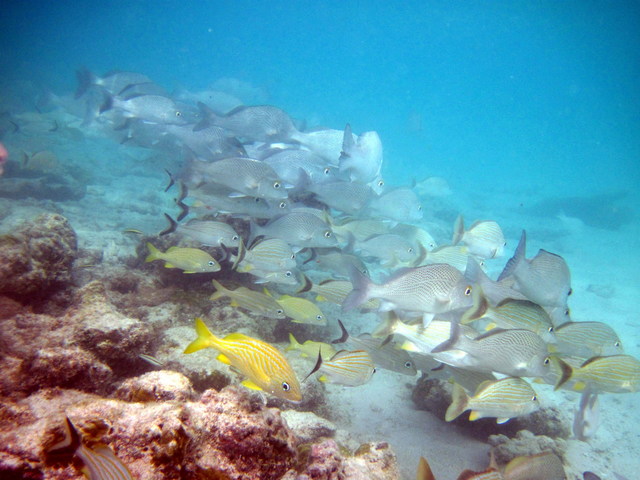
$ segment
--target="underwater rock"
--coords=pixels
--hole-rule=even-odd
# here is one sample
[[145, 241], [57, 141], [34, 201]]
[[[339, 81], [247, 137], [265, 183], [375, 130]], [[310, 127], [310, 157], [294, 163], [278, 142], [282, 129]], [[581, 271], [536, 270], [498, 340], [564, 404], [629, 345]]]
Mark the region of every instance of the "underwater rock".
[[336, 426], [330, 421], [320, 417], [312, 412], [302, 412], [294, 410], [285, 410], [281, 414], [288, 426], [295, 434], [302, 443], [309, 443], [317, 440], [322, 437], [333, 437], [336, 432]]
[[115, 397], [121, 400], [132, 402], [137, 402], [166, 401], [173, 400], [183, 402], [195, 399], [196, 394], [188, 378], [177, 372], [166, 370], [161, 370], [147, 373], [140, 376], [125, 380], [115, 392]]
[[388, 443], [384, 442], [362, 444], [353, 457], [346, 457], [344, 470], [346, 478], [356, 480], [383, 480], [400, 479], [401, 477], [397, 464], [396, 456], [391, 449]]
[[418, 409], [429, 411], [439, 418], [444, 420], [446, 411], [450, 404], [452, 399], [452, 386], [447, 382], [423, 376], [417, 382], [412, 392], [412, 400]]
[[64, 286], [71, 281], [71, 267], [77, 253], [77, 237], [66, 218], [57, 214], [43, 214], [19, 227], [15, 232], [0, 237], [0, 293], [18, 300], [31, 300], [45, 297], [55, 290]]
[[514, 438], [510, 438], [505, 435], [500, 434], [490, 436], [488, 440], [492, 447], [491, 451], [495, 456], [496, 461], [500, 464], [505, 464], [514, 458], [519, 456], [534, 455], [547, 451], [551, 451], [563, 460], [568, 445], [564, 439], [555, 439], [542, 435], [536, 435], [526, 430], [521, 430]]

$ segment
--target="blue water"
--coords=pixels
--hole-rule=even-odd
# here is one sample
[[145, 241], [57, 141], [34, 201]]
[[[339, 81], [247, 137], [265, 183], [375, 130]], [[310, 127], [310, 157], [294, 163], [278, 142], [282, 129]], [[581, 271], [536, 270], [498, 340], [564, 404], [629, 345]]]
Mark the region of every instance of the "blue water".
[[548, 191], [587, 193], [633, 189], [640, 180], [640, 56], [640, 4], [634, 1], [452, 2], [296, 2], [104, 1], [90, 5], [86, 2], [11, 2], [3, 7], [1, 60], [5, 78], [27, 78], [60, 91], [74, 89], [74, 71], [80, 64], [100, 73], [115, 69], [141, 71], [165, 87], [203, 88], [219, 77], [235, 77], [268, 90], [268, 101], [301, 118], [313, 118], [318, 124], [340, 128], [350, 121], [355, 131], [378, 130], [385, 146], [384, 174], [390, 184], [408, 183], [411, 178], [437, 174], [449, 179], [456, 186], [472, 189], [533, 186]]
[[[435, 234], [440, 244], [450, 240], [450, 226], [458, 212], [464, 212], [469, 224], [478, 217], [499, 221], [509, 242], [504, 257], [489, 266], [494, 278], [512, 252], [523, 227], [529, 232], [529, 258], [541, 247], [563, 255], [572, 269], [574, 293], [570, 301], [575, 320], [609, 321], [624, 338], [627, 353], [640, 355], [639, 312], [640, 284], [637, 273], [640, 257], [640, 1], [447, 1], [327, 1], [323, 2], [183, 1], [20, 2], [4, 1], [0, 23], [0, 97], [2, 108], [19, 103], [23, 110], [35, 111], [35, 91], [68, 94], [76, 89], [75, 70], [83, 66], [100, 75], [115, 69], [144, 73], [168, 90], [203, 90], [222, 78], [232, 78], [253, 87], [257, 101], [278, 106], [308, 125], [342, 129], [348, 121], [355, 132], [378, 131], [384, 146], [383, 176], [388, 185], [405, 185], [428, 176], [444, 177], [453, 189]], [[84, 151], [85, 167], [100, 171], [112, 161], [123, 163], [113, 173], [125, 177], [96, 188], [122, 188], [121, 206], [134, 203], [138, 213], [147, 207], [128, 196], [139, 192], [138, 177], [127, 178], [127, 148], [106, 140], [98, 156]], [[420, 451], [403, 452], [399, 447], [403, 473], [413, 472]], [[620, 417], [610, 417], [604, 438], [620, 439]], [[147, 187], [154, 192], [165, 179], [161, 167], [143, 164], [155, 173]], [[154, 216], [153, 230], [164, 228], [162, 209], [175, 208], [169, 197]], [[637, 416], [632, 395], [622, 396], [628, 405], [614, 407]], [[122, 228], [135, 225], [109, 225], [117, 244]], [[590, 293], [604, 287], [614, 288], [611, 298]], [[613, 455], [617, 470], [625, 472], [623, 455]], [[622, 223], [608, 221], [623, 209]], [[26, 92], [17, 103], [10, 97], [18, 92]], [[639, 450], [637, 438], [624, 437]], [[637, 417], [624, 422], [637, 426]]]

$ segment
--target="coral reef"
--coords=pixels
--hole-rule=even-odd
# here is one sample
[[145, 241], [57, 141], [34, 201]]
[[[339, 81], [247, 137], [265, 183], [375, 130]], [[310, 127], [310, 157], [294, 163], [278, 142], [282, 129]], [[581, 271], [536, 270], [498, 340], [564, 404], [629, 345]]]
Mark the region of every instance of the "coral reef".
[[27, 222], [10, 234], [0, 236], [0, 294], [22, 301], [31, 300], [44, 297], [69, 283], [71, 278], [71, 268], [77, 252], [77, 238], [67, 219], [57, 214], [43, 214], [31, 222]]
[[491, 451], [494, 455], [496, 460], [499, 464], [505, 464], [514, 458], [519, 456], [534, 455], [547, 451], [551, 451], [562, 459], [566, 451], [567, 447], [566, 441], [562, 439], [555, 439], [542, 435], [537, 435], [525, 430], [521, 430], [513, 439], [501, 434], [489, 436], [489, 442], [492, 447]]

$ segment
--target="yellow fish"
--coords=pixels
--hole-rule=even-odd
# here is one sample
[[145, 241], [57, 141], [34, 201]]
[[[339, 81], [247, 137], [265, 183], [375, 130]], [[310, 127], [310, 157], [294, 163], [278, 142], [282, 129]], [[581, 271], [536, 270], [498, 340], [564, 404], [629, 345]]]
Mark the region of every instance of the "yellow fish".
[[278, 350], [269, 344], [240, 333], [232, 333], [223, 338], [219, 338], [211, 332], [200, 318], [195, 318], [195, 329], [199, 337], [188, 345], [183, 353], [188, 354], [208, 347], [212, 347], [220, 352], [217, 359], [222, 362], [230, 365], [248, 378], [240, 383], [249, 389], [263, 390], [277, 397], [298, 403], [302, 398], [301, 390], [296, 375], [286, 359]]
[[319, 371], [323, 374], [317, 379], [323, 382], [327, 382], [349, 386], [357, 386], [365, 384], [370, 380], [376, 369], [372, 359], [368, 352], [364, 350], [356, 350], [352, 351], [344, 350], [339, 350], [329, 361], [323, 361], [321, 353], [318, 354], [318, 360], [313, 370], [307, 376], [305, 380], [314, 373]]
[[582, 391], [588, 386], [593, 393], [625, 393], [636, 392], [640, 390], [640, 361], [631, 355], [613, 355], [611, 356], [600, 356], [591, 358], [586, 361], [578, 368], [569, 367], [569, 374], [564, 374], [556, 386], [556, 390], [567, 381], [575, 381], [574, 390]]
[[286, 347], [285, 351], [296, 350], [300, 352], [301, 356], [306, 357], [315, 357], [319, 351], [319, 349], [323, 357], [331, 358], [336, 352], [335, 348], [331, 344], [309, 340], [305, 341], [301, 345], [293, 335], [294, 334], [289, 333], [290, 345]]
[[184, 273], [199, 273], [216, 272], [221, 270], [221, 266], [213, 257], [203, 250], [193, 248], [171, 247], [164, 253], [159, 250], [150, 243], [146, 243], [150, 253], [145, 260], [145, 262], [151, 262], [157, 260], [164, 260], [166, 268], [178, 268], [184, 271]]
[[[314, 325], [326, 325], [327, 321], [323, 313], [316, 304], [311, 301], [304, 298], [289, 296], [291, 295], [283, 295], [276, 299], [275, 299], [284, 311], [285, 315], [291, 318], [294, 323], [302, 323]], [[271, 295], [266, 289], [265, 288], [265, 293]]]

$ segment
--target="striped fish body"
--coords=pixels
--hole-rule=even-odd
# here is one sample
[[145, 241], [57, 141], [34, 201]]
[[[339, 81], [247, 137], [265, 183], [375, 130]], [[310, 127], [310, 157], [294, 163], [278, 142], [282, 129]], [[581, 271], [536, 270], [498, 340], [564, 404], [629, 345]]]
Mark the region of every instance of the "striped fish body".
[[98, 446], [90, 448], [81, 443], [75, 453], [82, 461], [85, 466], [84, 470], [90, 480], [133, 480], [133, 477], [128, 469], [114, 453], [111, 449], [105, 446]]
[[488, 468], [487, 470], [478, 472], [469, 470], [465, 470], [459, 475], [458, 480], [505, 480], [501, 473], [493, 468]]
[[300, 401], [302, 397], [300, 387], [296, 375], [286, 359], [277, 349], [267, 343], [240, 333], [232, 333], [223, 338], [219, 338], [210, 332], [202, 320], [197, 317], [196, 322], [196, 331], [199, 337], [186, 348], [184, 353], [192, 353], [207, 347], [212, 347], [220, 352], [219, 360], [232, 366], [248, 378], [241, 383], [249, 388], [263, 390], [277, 397], [296, 402]]
[[573, 388], [576, 390], [582, 390], [588, 387], [592, 393], [625, 393], [636, 392], [640, 390], [640, 361], [634, 357], [627, 355], [613, 355], [615, 356], [595, 357], [590, 359], [583, 363], [581, 367], [574, 369], [572, 374], [568, 380], [577, 382]]
[[503, 255], [506, 242], [502, 230], [496, 221], [476, 221], [462, 235], [461, 241], [465, 243], [469, 249], [469, 253], [485, 259], [497, 258]]
[[171, 247], [165, 252], [161, 252], [150, 243], [146, 243], [150, 253], [146, 258], [144, 262], [149, 262], [157, 260], [161, 260], [165, 261], [165, 268], [177, 268], [183, 270], [184, 273], [207, 273], [221, 271], [221, 266], [213, 257], [203, 250], [193, 248]]
[[[311, 290], [317, 294], [316, 301], [327, 301], [338, 305], [342, 304], [349, 293], [353, 288], [351, 282], [344, 280], [327, 280], [318, 284], [314, 284]], [[360, 308], [367, 309], [377, 309], [381, 303], [376, 299], [371, 299], [364, 303]]]
[[402, 269], [398, 271], [383, 284], [375, 284], [360, 272], [350, 269], [350, 275], [354, 289], [347, 297], [343, 303], [343, 310], [349, 310], [373, 298], [377, 298], [382, 301], [381, 310], [386, 311], [396, 309], [424, 313], [441, 313], [471, 306], [471, 288], [459, 271], [450, 265], [444, 264], [435, 264], [419, 267]]
[[312, 302], [303, 298], [286, 295], [283, 295], [275, 301], [281, 306], [286, 316], [291, 318], [294, 323], [302, 323], [316, 325], [326, 325], [326, 318], [321, 310]]
[[215, 280], [211, 280], [217, 291], [209, 298], [214, 301], [220, 298], [227, 297], [231, 298], [231, 306], [238, 307], [248, 310], [253, 313], [271, 318], [283, 319], [285, 316], [283, 308], [277, 303], [273, 297], [256, 291], [251, 290], [245, 287], [240, 287], [235, 290], [229, 290]]
[[460, 272], [464, 272], [469, 258], [471, 255], [467, 246], [461, 245], [443, 245], [435, 248], [428, 252], [422, 263], [424, 265], [430, 265], [442, 263], [447, 264], [455, 268]]
[[229, 225], [223, 222], [213, 221], [192, 220], [185, 224], [177, 226], [176, 231], [206, 246], [218, 247], [221, 245], [231, 248], [239, 248], [240, 238], [236, 231]]
[[504, 470], [504, 478], [507, 480], [563, 480], [567, 479], [562, 460], [552, 452], [544, 452], [539, 454], [528, 456], [522, 456], [512, 459], [506, 466]]
[[551, 319], [547, 313], [543, 308], [536, 304], [527, 300], [506, 299], [495, 307], [488, 310], [487, 316], [494, 320], [495, 325], [501, 328], [508, 329], [524, 329], [529, 330], [537, 334], [545, 341], [549, 343], [554, 343], [557, 341]]
[[480, 418], [497, 417], [497, 423], [504, 423], [511, 418], [528, 414], [540, 408], [536, 393], [527, 381], [517, 377], [507, 377], [500, 380], [485, 382], [479, 386], [475, 394], [471, 398], [467, 395], [463, 388], [456, 384], [454, 385], [453, 400], [446, 413], [445, 420], [451, 421], [467, 410], [472, 410], [469, 419], [473, 421]]
[[308, 340], [300, 344], [290, 332], [289, 334], [290, 345], [286, 349], [286, 351], [295, 350], [300, 352], [301, 356], [313, 358], [317, 356], [319, 351], [323, 358], [330, 358], [336, 353], [336, 349], [330, 344]]
[[348, 241], [351, 235], [355, 241], [363, 241], [372, 236], [389, 233], [389, 223], [378, 220], [366, 220], [354, 220], [341, 224], [332, 224], [332, 228], [338, 238], [342, 241]]
[[383, 266], [388, 267], [393, 267], [402, 264], [406, 265], [410, 264], [415, 265], [415, 262], [419, 259], [420, 251], [414, 248], [413, 244], [403, 237], [399, 235], [389, 233], [389, 234], [376, 235], [356, 244], [356, 248], [366, 257], [375, 257], [378, 262]]
[[620, 339], [614, 330], [607, 324], [600, 322], [569, 322], [558, 327], [555, 332], [558, 344], [554, 346], [560, 354], [578, 356], [585, 358], [590, 358], [594, 356], [601, 356], [618, 355], [623, 353], [623, 348]]
[[322, 381], [348, 386], [358, 386], [367, 383], [371, 378], [376, 369], [370, 354], [364, 350], [357, 350], [353, 351], [341, 350], [334, 355], [330, 360], [323, 362], [319, 369], [322, 374], [319, 378]]
[[262, 228], [251, 222], [251, 238], [261, 235], [282, 239], [290, 245], [300, 248], [325, 247], [331, 247], [336, 246], [337, 242], [329, 225], [313, 213], [303, 212], [292, 212], [276, 218]]
[[294, 253], [288, 243], [281, 239], [275, 238], [270, 238], [262, 241], [252, 246], [245, 254], [244, 258], [239, 262], [237, 271], [242, 272], [250, 272], [254, 269], [264, 271], [272, 271], [270, 272], [293, 270], [297, 266]]
[[335, 209], [348, 214], [356, 214], [366, 207], [374, 196], [374, 192], [368, 185], [358, 182], [337, 181], [311, 185], [308, 189], [315, 194], [318, 200]]
[[375, 366], [383, 369], [410, 376], [415, 376], [417, 372], [412, 359], [408, 352], [399, 348], [392, 342], [381, 345], [381, 340], [374, 338], [369, 334], [363, 334], [357, 337], [350, 337], [347, 341], [353, 348], [367, 351], [371, 357]]

